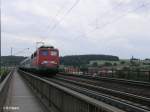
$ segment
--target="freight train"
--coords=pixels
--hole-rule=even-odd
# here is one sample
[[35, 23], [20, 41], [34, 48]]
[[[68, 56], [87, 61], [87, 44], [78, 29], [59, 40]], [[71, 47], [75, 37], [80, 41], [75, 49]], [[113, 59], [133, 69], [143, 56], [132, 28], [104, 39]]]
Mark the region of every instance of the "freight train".
[[59, 51], [58, 49], [53, 47], [54, 46], [42, 46], [40, 47], [29, 57], [21, 62], [19, 67], [20, 69], [25, 71], [34, 73], [39, 74], [43, 76], [50, 76], [55, 75], [58, 71], [60, 60], [59, 55]]

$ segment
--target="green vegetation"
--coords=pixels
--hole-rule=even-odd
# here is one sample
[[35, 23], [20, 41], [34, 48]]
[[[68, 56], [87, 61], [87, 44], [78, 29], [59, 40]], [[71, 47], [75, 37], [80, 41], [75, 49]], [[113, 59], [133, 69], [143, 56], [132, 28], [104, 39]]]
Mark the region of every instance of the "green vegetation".
[[27, 57], [17, 56], [2, 56], [1, 59], [1, 66], [12, 66], [19, 65], [20, 62], [26, 58]]
[[[100, 60], [113, 61], [117, 61], [120, 59], [116, 56], [106, 55], [74, 55], [72, 56], [68, 56], [60, 57], [61, 63], [61, 64], [65, 65], [74, 66], [80, 66], [90, 64], [88, 63], [92, 60]], [[1, 59], [1, 66], [12, 66], [19, 65], [20, 62], [26, 58], [27, 57], [17, 56], [2, 56]]]
[[99, 63], [96, 62], [92, 63], [92, 65], [93, 67], [97, 67], [99, 65], [97, 64]]
[[128, 68], [129, 70], [133, 69], [131, 70], [138, 70], [136, 69], [145, 70], [150, 70], [150, 60], [149, 62], [144, 60], [134, 60], [134, 61], [127, 59], [129, 60], [125, 60], [121, 59], [117, 61], [113, 61], [101, 60], [93, 60], [89, 62], [89, 66], [98, 67], [104, 67], [102, 66], [108, 67], [112, 67], [117, 69], [121, 69]]
[[[65, 65], [74, 66], [83, 66], [89, 64], [90, 61], [94, 60], [98, 60], [113, 61], [117, 61], [120, 59], [116, 56], [106, 55], [75, 55], [71, 56], [67, 56], [61, 57], [61, 64]], [[95, 67], [97, 64], [94, 64]]]
[[120, 61], [120, 64], [124, 65], [126, 62], [124, 61]]
[[5, 77], [6, 77], [9, 72], [9, 70], [5, 68], [1, 68], [0, 71], [0, 82], [2, 82]]
[[112, 66], [112, 65], [116, 66], [120, 64], [120, 61], [118, 60], [114, 61], [104, 60], [93, 60], [89, 62], [89, 65], [97, 64], [97, 66]]
[[112, 66], [112, 63], [108, 62], [106, 62], [105, 61], [104, 66]]
[[146, 81], [150, 81], [150, 71], [146, 71], [136, 70], [131, 70], [128, 68], [123, 69], [125, 70], [116, 70], [114, 76], [113, 77], [117, 78], [121, 78], [131, 80]]
[[8, 69], [1, 68], [0, 71], [0, 76], [7, 74], [9, 71]]

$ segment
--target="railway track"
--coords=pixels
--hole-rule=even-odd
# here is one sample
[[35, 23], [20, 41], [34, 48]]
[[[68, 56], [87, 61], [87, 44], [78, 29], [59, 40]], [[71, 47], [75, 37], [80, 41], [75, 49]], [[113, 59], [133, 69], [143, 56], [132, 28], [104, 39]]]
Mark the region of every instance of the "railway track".
[[146, 87], [150, 87], [150, 82], [137, 81], [133, 80], [129, 80], [117, 78], [103, 77], [98, 76], [86, 75], [73, 74], [69, 74], [61, 72], [58, 74], [69, 76], [77, 77], [89, 79], [99, 80], [103, 81], [118, 82], [131, 85], [141, 86]]
[[150, 100], [149, 98], [136, 95], [127, 93], [114, 90], [102, 87], [97, 86], [92, 84], [89, 84], [84, 81], [84, 83], [82, 80], [80, 81], [68, 79], [67, 77], [60, 77], [60, 75], [53, 78], [45, 78], [45, 79], [50, 81], [61, 85], [74, 90], [76, 91], [84, 94], [91, 97], [104, 102], [111, 105], [126, 111], [129, 112], [150, 112]]
[[83, 82], [87, 82], [94, 85], [99, 86], [106, 88], [113, 89], [117, 91], [120, 91], [133, 94], [141, 96], [150, 98], [150, 83], [146, 82], [135, 81], [120, 79], [111, 78], [101, 77], [96, 77], [81, 75], [69, 75], [63, 74], [59, 74], [56, 76], [62, 77], [66, 77], [71, 80], [81, 81]]
[[99, 92], [103, 92], [103, 93], [112, 95], [116, 97], [119, 97], [123, 99], [124, 98], [128, 99], [130, 101], [138, 103], [145, 105], [149, 104], [150, 107], [150, 98], [144, 97], [145, 96], [141, 96], [134, 94], [128, 93], [120, 91], [118, 91], [116, 90], [103, 87], [100, 86], [95, 84], [95, 82], [93, 85], [93, 81], [92, 83], [88, 81], [90, 80], [82, 80], [70, 79], [70, 77], [68, 81], [68, 77], [62, 77], [59, 76], [55, 78], [71, 83], [82, 86], [87, 87], [85, 88], [95, 90]]

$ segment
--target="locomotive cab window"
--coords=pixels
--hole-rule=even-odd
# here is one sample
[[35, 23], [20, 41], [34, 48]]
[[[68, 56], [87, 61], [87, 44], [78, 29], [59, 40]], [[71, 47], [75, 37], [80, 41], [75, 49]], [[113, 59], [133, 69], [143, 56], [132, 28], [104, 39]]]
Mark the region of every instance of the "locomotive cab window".
[[47, 56], [48, 56], [48, 50], [41, 50], [40, 53], [40, 55]]
[[51, 51], [51, 56], [57, 56], [57, 51]]

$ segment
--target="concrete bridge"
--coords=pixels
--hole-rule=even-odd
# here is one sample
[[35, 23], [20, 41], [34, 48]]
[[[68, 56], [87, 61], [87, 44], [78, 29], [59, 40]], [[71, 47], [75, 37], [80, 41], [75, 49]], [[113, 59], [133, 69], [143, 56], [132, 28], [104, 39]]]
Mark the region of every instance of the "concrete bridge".
[[40, 78], [35, 76], [31, 76], [20, 72], [19, 74], [17, 70], [15, 70], [10, 73], [0, 85], [0, 107], [1, 107], [0, 111], [3, 112], [124, 112], [121, 110], [116, 108], [99, 101], [93, 99], [84, 95], [71, 90], [59, 85], [53, 83], [47, 82], [49, 81], [46, 82]]
[[[125, 104], [127, 103], [121, 101], [121, 98], [126, 98], [137, 103], [140, 102], [145, 105], [149, 106], [150, 102], [149, 98], [140, 97], [135, 95], [131, 95], [127, 93], [119, 92], [113, 90], [102, 88], [87, 84], [86, 85], [82, 85], [83, 83], [78, 87], [76, 86], [69, 88], [69, 85], [65, 86], [63, 84], [59, 83], [59, 84], [49, 80], [52, 80], [52, 78], [46, 80], [46, 78], [42, 77], [38, 77], [29, 73], [20, 70], [14, 69], [7, 76], [0, 84], [0, 112], [129, 112], [133, 111], [131, 112], [149, 112], [149, 109], [139, 108], [140, 107], [133, 104], [131, 106], [130, 103]], [[112, 92], [111, 94], [115, 96], [118, 96], [118, 100], [114, 100], [107, 96], [102, 94], [100, 95], [95, 92], [91, 93], [90, 93], [90, 88], [101, 89], [102, 92], [109, 94]], [[87, 86], [88, 90], [88, 95], [83, 92], [81, 87], [81, 92], [79, 92], [81, 86]], [[149, 83], [138, 83], [138, 85], [143, 87], [148, 88], [150, 87]], [[137, 82], [132, 83], [130, 80], [129, 82], [125, 82], [131, 85], [132, 85]], [[76, 84], [80, 84], [76, 82], [72, 82], [72, 83]], [[118, 80], [114, 80], [114, 78], [112, 83]], [[122, 80], [121, 79], [120, 83], [124, 81]], [[123, 94], [125, 96], [120, 96]]]

